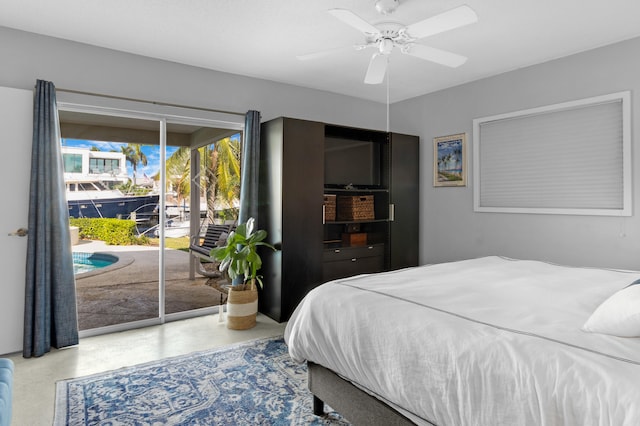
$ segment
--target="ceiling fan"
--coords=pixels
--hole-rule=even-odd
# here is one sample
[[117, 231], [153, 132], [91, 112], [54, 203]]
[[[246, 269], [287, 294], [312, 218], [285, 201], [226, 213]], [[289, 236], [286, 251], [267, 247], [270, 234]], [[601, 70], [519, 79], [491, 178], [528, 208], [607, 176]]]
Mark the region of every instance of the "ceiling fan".
[[[379, 50], [371, 57], [364, 81], [368, 84], [380, 84], [384, 79], [388, 64], [388, 58], [395, 46], [401, 53], [450, 67], [457, 67], [466, 62], [467, 58], [457, 54], [415, 43], [420, 39], [477, 22], [478, 18], [475, 12], [468, 6], [464, 5], [407, 26], [394, 21], [382, 22], [374, 25], [366, 21], [348, 9], [331, 9], [327, 11], [336, 18], [363, 33], [365, 40], [364, 44], [352, 46], [357, 50], [374, 47]], [[398, 6], [400, 0], [377, 0], [376, 9], [384, 15], [392, 14]], [[332, 53], [340, 48], [296, 57], [301, 60], [307, 60], [316, 58]]]

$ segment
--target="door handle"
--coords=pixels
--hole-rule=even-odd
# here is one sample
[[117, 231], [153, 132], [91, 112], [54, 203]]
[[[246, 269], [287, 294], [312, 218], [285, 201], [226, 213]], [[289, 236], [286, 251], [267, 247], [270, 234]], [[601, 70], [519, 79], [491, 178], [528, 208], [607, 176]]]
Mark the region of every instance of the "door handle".
[[20, 228], [15, 231], [11, 233], [7, 234], [10, 236], [16, 236], [23, 237], [27, 235], [28, 234], [28, 230], [25, 228]]

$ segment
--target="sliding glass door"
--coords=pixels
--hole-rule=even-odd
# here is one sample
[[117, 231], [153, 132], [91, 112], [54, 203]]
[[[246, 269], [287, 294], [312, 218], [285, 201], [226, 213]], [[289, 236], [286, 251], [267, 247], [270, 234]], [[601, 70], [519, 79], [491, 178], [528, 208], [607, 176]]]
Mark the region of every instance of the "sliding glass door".
[[218, 307], [226, 302], [226, 295], [218, 290], [223, 278], [213, 263], [202, 252], [197, 256], [190, 250], [191, 246], [201, 246], [209, 225], [225, 223], [232, 224], [237, 220], [239, 201], [239, 188], [240, 134], [237, 130], [195, 126], [190, 127], [171, 122], [167, 123], [168, 135], [174, 129], [180, 129], [188, 134], [190, 145], [177, 148], [167, 141], [166, 173], [164, 245], [165, 273], [165, 290], [164, 309], [167, 318], [177, 318], [210, 312], [212, 307]]
[[[213, 120], [169, 117], [85, 107], [59, 105], [66, 183], [74, 252], [80, 333], [85, 336], [161, 323], [168, 320], [216, 312], [225, 295], [216, 290], [217, 278], [215, 273], [203, 275], [197, 272], [215, 268], [206, 261], [191, 255], [190, 245], [199, 243], [209, 224], [236, 219], [240, 175], [219, 175], [217, 170], [234, 169], [233, 161], [239, 160], [241, 123], [220, 123]], [[234, 157], [220, 161], [226, 154], [221, 147], [234, 147]]]

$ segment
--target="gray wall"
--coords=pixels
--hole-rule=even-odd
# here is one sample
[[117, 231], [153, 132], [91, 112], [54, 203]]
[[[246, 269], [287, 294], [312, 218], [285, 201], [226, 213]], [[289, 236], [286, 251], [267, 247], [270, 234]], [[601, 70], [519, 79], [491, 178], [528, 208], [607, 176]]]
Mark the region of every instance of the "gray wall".
[[[640, 88], [640, 38], [507, 73], [392, 105], [391, 127], [393, 131], [419, 135], [421, 139], [421, 197], [416, 202], [421, 211], [420, 238], [422, 263], [447, 261], [493, 254], [522, 258], [543, 259], [569, 264], [618, 267], [640, 269], [640, 224], [636, 215], [626, 218], [546, 215], [473, 213], [472, 182], [465, 188], [432, 188], [432, 138], [465, 131], [470, 141], [472, 136], [472, 119], [485, 116], [631, 89], [633, 124], [640, 122], [633, 96]], [[0, 85], [31, 90], [37, 78], [53, 81], [57, 87], [240, 112], [252, 109], [261, 111], [264, 120], [284, 116], [383, 130], [386, 123], [386, 105], [320, 91], [211, 71], [46, 37], [0, 27]], [[639, 211], [638, 181], [640, 173], [634, 173], [634, 213]], [[640, 158], [636, 155], [633, 162], [635, 170], [640, 170]], [[632, 129], [634, 151], [638, 146], [638, 136]]]
[[132, 98], [150, 100], [245, 113], [249, 109], [261, 111], [263, 120], [284, 116], [383, 130], [386, 126], [386, 105], [316, 90], [197, 68], [67, 41], [0, 27], [0, 86], [32, 90], [37, 79], [52, 81], [56, 87]]
[[[421, 136], [421, 196], [419, 201], [421, 214], [420, 242], [422, 263], [449, 261], [488, 255], [502, 255], [518, 258], [547, 260], [567, 264], [640, 269], [640, 183], [640, 158], [637, 154], [640, 142], [636, 128], [640, 120], [640, 110], [635, 98], [640, 89], [640, 38], [638, 38], [466, 84], [396, 104], [392, 108], [392, 128]], [[611, 93], [630, 90], [632, 94], [633, 191], [633, 216], [624, 218], [614, 217], [486, 213], [473, 213], [472, 164], [472, 119], [481, 117]], [[467, 132], [469, 161], [469, 186], [462, 188], [432, 187], [433, 137]]]

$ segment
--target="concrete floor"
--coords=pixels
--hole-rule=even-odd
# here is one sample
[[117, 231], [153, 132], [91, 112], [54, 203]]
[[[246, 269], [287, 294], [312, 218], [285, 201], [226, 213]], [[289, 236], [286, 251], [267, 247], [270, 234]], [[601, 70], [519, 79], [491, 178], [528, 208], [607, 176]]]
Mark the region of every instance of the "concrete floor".
[[[158, 247], [148, 246], [108, 246], [104, 242], [83, 240], [73, 247], [74, 252], [98, 252], [110, 254], [119, 258], [118, 262], [110, 266], [76, 276], [76, 289], [79, 330], [85, 330], [159, 317], [158, 306], [159, 254]], [[165, 251], [165, 314], [174, 313], [215, 306], [226, 302], [226, 294], [221, 293], [210, 285], [221, 279], [209, 279], [197, 274], [193, 280], [189, 280], [189, 267], [190, 255], [183, 251], [169, 249]]]
[[216, 314], [167, 323], [162, 325], [91, 337], [83, 338], [77, 346], [60, 350], [54, 350], [39, 358], [23, 359], [20, 353], [9, 356], [15, 363], [13, 413], [13, 425], [20, 426], [51, 425], [53, 420], [56, 381], [88, 375], [197, 351], [209, 349], [257, 338], [283, 335], [286, 323], [279, 324], [267, 317], [259, 314], [257, 326], [249, 330], [238, 331], [227, 329], [225, 323], [219, 323]]

